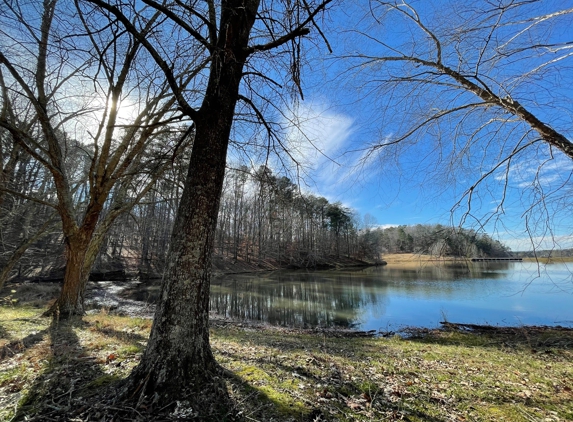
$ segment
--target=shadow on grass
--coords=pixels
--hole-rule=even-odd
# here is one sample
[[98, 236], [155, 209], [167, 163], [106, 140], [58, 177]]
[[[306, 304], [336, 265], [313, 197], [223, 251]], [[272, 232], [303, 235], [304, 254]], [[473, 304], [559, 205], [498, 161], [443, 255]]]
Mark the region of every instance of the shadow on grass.
[[85, 410], [86, 404], [86, 398], [93, 394], [91, 390], [105, 382], [113, 381], [110, 376], [103, 373], [93, 357], [89, 356], [81, 345], [79, 339], [74, 330], [85, 323], [79, 319], [74, 319], [67, 321], [62, 321], [58, 324], [53, 324], [48, 330], [50, 337], [51, 356], [46, 356], [49, 362], [45, 370], [36, 380], [22, 401], [12, 421], [33, 421], [70, 420]]
[[148, 336], [143, 336], [137, 333], [121, 331], [116, 330], [112, 328], [106, 327], [100, 328], [95, 326], [94, 330], [108, 337], [111, 337], [123, 342], [129, 342], [140, 347], [139, 342], [148, 342]]
[[[49, 331], [47, 328], [36, 333], [30, 334], [25, 337], [21, 339], [11, 341], [7, 344], [1, 347], [0, 348], [0, 362], [4, 359], [9, 358], [19, 353], [23, 352], [27, 349], [32, 347], [43, 340], [44, 335]], [[8, 334], [7, 330], [0, 326], [0, 334], [1, 338], [7, 338]]]
[[[302, 422], [311, 421], [357, 420], [403, 420], [438, 422], [445, 422], [448, 418], [435, 415], [435, 410], [405, 406], [409, 409], [405, 412], [404, 400], [408, 400], [407, 395], [397, 391], [390, 394], [374, 383], [366, 382], [362, 379], [349, 377], [347, 371], [337, 363], [335, 359], [331, 361], [315, 355], [311, 349], [315, 344], [297, 342], [296, 337], [278, 337], [264, 335], [252, 343], [267, 343], [275, 347], [285, 345], [289, 352], [308, 356], [304, 363], [298, 364], [290, 359], [285, 360], [267, 355], [255, 356], [245, 359], [245, 355], [226, 351], [218, 352], [227, 359], [240, 365], [227, 377], [235, 387], [233, 397], [249, 420], [285, 420]], [[279, 352], [286, 352], [282, 347]]]
[[8, 330], [7, 330], [2, 326], [0, 324], [0, 339], [4, 338], [5, 339], [9, 339], [10, 336]]
[[553, 349], [573, 350], [573, 329], [560, 327], [531, 326], [515, 327], [506, 327], [482, 325], [446, 323], [443, 329], [422, 329], [412, 328], [405, 331], [408, 336], [407, 341], [444, 345], [475, 347], [529, 349], [534, 353], [538, 351], [542, 352]]
[[[332, 379], [322, 379], [315, 377], [323, 387], [318, 390], [324, 390], [324, 386], [328, 384], [328, 394], [333, 398], [321, 402], [297, 397], [290, 395], [299, 388], [295, 385], [287, 389], [266, 387], [255, 379], [246, 379], [239, 375], [226, 371], [226, 378], [233, 387], [233, 399], [241, 413], [247, 420], [284, 420], [302, 422], [318, 422], [340, 420], [381, 420], [402, 420], [404, 407], [400, 401], [393, 402], [385, 401], [377, 406], [377, 410], [369, 411], [365, 405], [359, 409], [350, 409], [357, 402], [352, 402], [352, 396], [365, 395], [359, 385], [349, 382], [332, 383]], [[429, 422], [447, 422], [449, 418], [441, 418], [433, 416], [419, 409], [408, 409], [408, 417], [404, 420], [413, 420]], [[278, 365], [284, 370], [297, 372], [300, 368]], [[372, 392], [373, 396], [382, 392]]]
[[224, 376], [230, 386], [232, 397], [236, 407], [235, 412], [238, 416], [245, 420], [273, 420], [306, 421], [321, 421], [328, 420], [319, 418], [322, 413], [317, 409], [313, 410], [294, 403], [286, 397], [282, 398], [278, 393], [272, 393], [265, 389], [255, 385], [242, 377], [230, 371], [225, 370]]

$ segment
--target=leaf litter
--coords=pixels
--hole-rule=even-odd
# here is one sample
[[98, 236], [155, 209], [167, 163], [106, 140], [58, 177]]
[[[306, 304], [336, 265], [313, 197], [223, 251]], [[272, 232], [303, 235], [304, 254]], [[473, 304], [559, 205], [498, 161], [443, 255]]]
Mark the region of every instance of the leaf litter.
[[[344, 331], [290, 329], [213, 318], [211, 340], [216, 358], [225, 370], [228, 389], [235, 403], [234, 418], [250, 421], [499, 421], [573, 421], [573, 331], [558, 327], [521, 327], [489, 329], [451, 325], [434, 330], [406, 329], [405, 336], [372, 337]], [[137, 364], [146, 343], [151, 323], [149, 319], [115, 315], [105, 310], [86, 316], [83, 320], [61, 324], [57, 330], [35, 309], [11, 305], [0, 309], [3, 314], [0, 333], [0, 420], [57, 421], [199, 420], [196, 413], [183, 401], [163, 415], [148, 416], [146, 407], [129, 408], [113, 402], [113, 391]]]

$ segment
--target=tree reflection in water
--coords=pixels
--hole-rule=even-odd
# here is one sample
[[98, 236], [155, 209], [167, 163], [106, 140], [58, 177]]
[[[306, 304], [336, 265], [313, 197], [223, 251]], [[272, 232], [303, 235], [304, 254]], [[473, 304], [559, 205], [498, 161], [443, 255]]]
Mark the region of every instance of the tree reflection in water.
[[335, 273], [279, 272], [264, 276], [242, 275], [227, 276], [213, 281], [211, 289], [211, 310], [225, 317], [261, 321], [276, 325], [299, 327], [341, 327], [350, 328], [355, 325], [357, 312], [364, 303], [378, 300], [375, 295], [365, 299], [365, 283], [357, 283], [353, 274]]
[[[226, 275], [212, 280], [210, 303], [211, 311], [227, 318], [258, 321], [280, 326], [356, 328], [363, 330], [397, 328], [407, 325], [435, 327], [445, 314], [450, 321], [468, 323], [486, 323], [507, 325], [534, 324], [548, 325], [573, 323], [573, 316], [570, 304], [572, 288], [570, 269], [564, 264], [554, 264], [540, 269], [535, 263], [504, 263], [482, 263], [427, 265], [416, 267], [376, 267], [339, 271], [282, 271], [260, 274]], [[135, 282], [121, 292], [120, 297], [153, 304], [159, 293], [158, 280]]]
[[[455, 294], [460, 285], [473, 280], [487, 278], [492, 279], [501, 277], [510, 264], [504, 263], [496, 265], [495, 270], [483, 265], [456, 265], [424, 266], [417, 268], [405, 268], [373, 267], [356, 270], [334, 271], [280, 271], [263, 275], [255, 274], [228, 275], [212, 280], [210, 310], [221, 316], [234, 319], [260, 321], [276, 325], [298, 327], [324, 327], [355, 328], [361, 324], [362, 310], [367, 307], [375, 309], [378, 315], [385, 315], [389, 291], [393, 292], [397, 289], [404, 293], [414, 296], [433, 296], [437, 287], [435, 281], [440, 281], [439, 292], [443, 295]], [[476, 285], [476, 289], [484, 288]]]

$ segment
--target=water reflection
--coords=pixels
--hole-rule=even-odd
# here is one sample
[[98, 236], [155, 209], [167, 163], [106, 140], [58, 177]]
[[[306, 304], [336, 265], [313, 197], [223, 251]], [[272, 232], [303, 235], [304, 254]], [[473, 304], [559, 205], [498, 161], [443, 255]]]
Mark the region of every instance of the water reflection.
[[[512, 325], [573, 325], [573, 288], [572, 269], [561, 263], [539, 267], [533, 263], [505, 263], [471, 263], [467, 265], [430, 265], [398, 268], [389, 266], [339, 271], [284, 271], [261, 274], [228, 275], [212, 280], [210, 306], [212, 311], [225, 317], [266, 322], [275, 325], [299, 327], [339, 327], [366, 330], [395, 329], [405, 325], [436, 327], [444, 317], [454, 322], [466, 323]], [[140, 283], [124, 290], [121, 297], [154, 304], [159, 293], [161, 283], [157, 280], [149, 283]]]
[[[499, 263], [472, 263], [465, 265], [429, 265], [408, 268], [374, 267], [356, 270], [307, 272], [301, 271], [278, 272], [262, 275], [232, 275], [213, 280], [211, 292], [211, 310], [226, 317], [267, 322], [271, 324], [300, 327], [337, 327], [367, 329], [384, 329], [398, 325], [434, 326], [445, 316], [457, 322], [505, 324], [552, 324], [573, 319], [570, 309], [571, 294], [564, 295], [541, 293], [540, 287], [547, 286], [548, 279], [538, 278], [524, 292], [523, 285], [535, 278], [535, 269], [528, 264], [503, 262]], [[556, 267], [552, 274], [558, 274], [560, 269]]]
[[211, 310], [226, 317], [263, 321], [278, 325], [302, 327], [333, 326], [351, 328], [357, 326], [357, 315], [360, 309], [367, 304], [378, 304], [384, 301], [383, 295], [376, 294], [370, 285], [372, 281], [353, 273], [315, 272], [311, 273], [301, 272], [278, 272], [263, 276], [243, 275], [226, 276], [213, 281], [211, 289]]

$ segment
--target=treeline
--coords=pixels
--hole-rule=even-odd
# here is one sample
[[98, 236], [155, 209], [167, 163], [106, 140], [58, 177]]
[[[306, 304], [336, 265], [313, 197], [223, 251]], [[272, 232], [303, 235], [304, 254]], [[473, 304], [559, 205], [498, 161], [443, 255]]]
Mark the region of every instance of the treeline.
[[419, 225], [383, 228], [367, 229], [361, 232], [360, 239], [360, 250], [363, 255], [375, 255], [379, 253], [410, 253], [429, 254], [434, 256], [473, 257], [506, 257], [511, 255], [508, 247], [484, 233], [479, 233], [474, 230], [444, 226], [439, 224], [431, 225]]
[[[219, 211], [218, 224], [214, 239], [214, 253], [216, 258], [222, 258], [233, 263], [240, 262], [251, 266], [310, 267], [320, 266], [326, 262], [342, 257], [358, 259], [365, 258], [359, 251], [359, 231], [356, 217], [350, 209], [338, 203], [330, 203], [326, 198], [301, 193], [299, 187], [286, 177], [274, 174], [266, 165], [253, 170], [244, 165], [227, 169]], [[160, 272], [163, 268], [179, 198], [182, 179], [177, 182], [162, 181], [133, 210], [131, 214], [123, 216], [120, 221], [111, 231], [105, 247], [101, 251], [99, 259], [101, 263], [126, 260], [126, 256], [131, 256], [131, 267], [137, 266], [142, 272]], [[179, 177], [185, 176], [181, 170]]]
[[359, 257], [357, 222], [352, 210], [338, 203], [330, 203], [327, 199], [310, 194], [303, 194], [289, 178], [273, 174], [272, 170], [263, 165], [253, 172], [243, 166], [227, 172], [219, 214], [215, 252], [224, 256], [236, 259], [241, 258], [247, 261], [273, 259], [285, 264], [291, 264], [303, 266], [313, 266], [327, 256], [336, 256]]
[[[345, 258], [375, 262], [381, 259], [384, 253], [420, 253], [438, 256], [508, 256], [509, 249], [487, 235], [468, 230], [437, 225], [425, 225], [373, 228], [366, 224], [350, 209], [339, 203], [332, 203], [323, 197], [304, 193], [289, 178], [276, 174], [265, 165], [254, 169], [240, 165], [227, 169], [214, 241], [215, 256], [232, 262], [265, 267], [273, 266], [313, 268]], [[3, 270], [2, 277], [60, 277], [65, 264], [64, 245], [60, 219], [51, 205], [55, 192], [53, 180], [43, 166], [19, 149], [10, 164], [11, 176], [0, 196], [0, 266]], [[138, 271], [142, 274], [159, 275], [162, 271], [169, 247], [171, 233], [186, 173], [184, 152], [168, 165], [143, 196], [138, 189], [137, 179], [132, 179], [129, 185], [113, 190], [102, 212], [102, 219], [116, 210], [119, 204], [134, 204], [115, 219], [103, 240], [94, 265], [94, 272]], [[73, 167], [75, 189], [72, 198], [79, 219], [84, 218], [81, 210], [87, 207], [85, 168], [88, 164], [86, 146], [69, 141], [68, 164]], [[141, 174], [151, 171], [152, 151], [147, 165], [140, 169]]]

